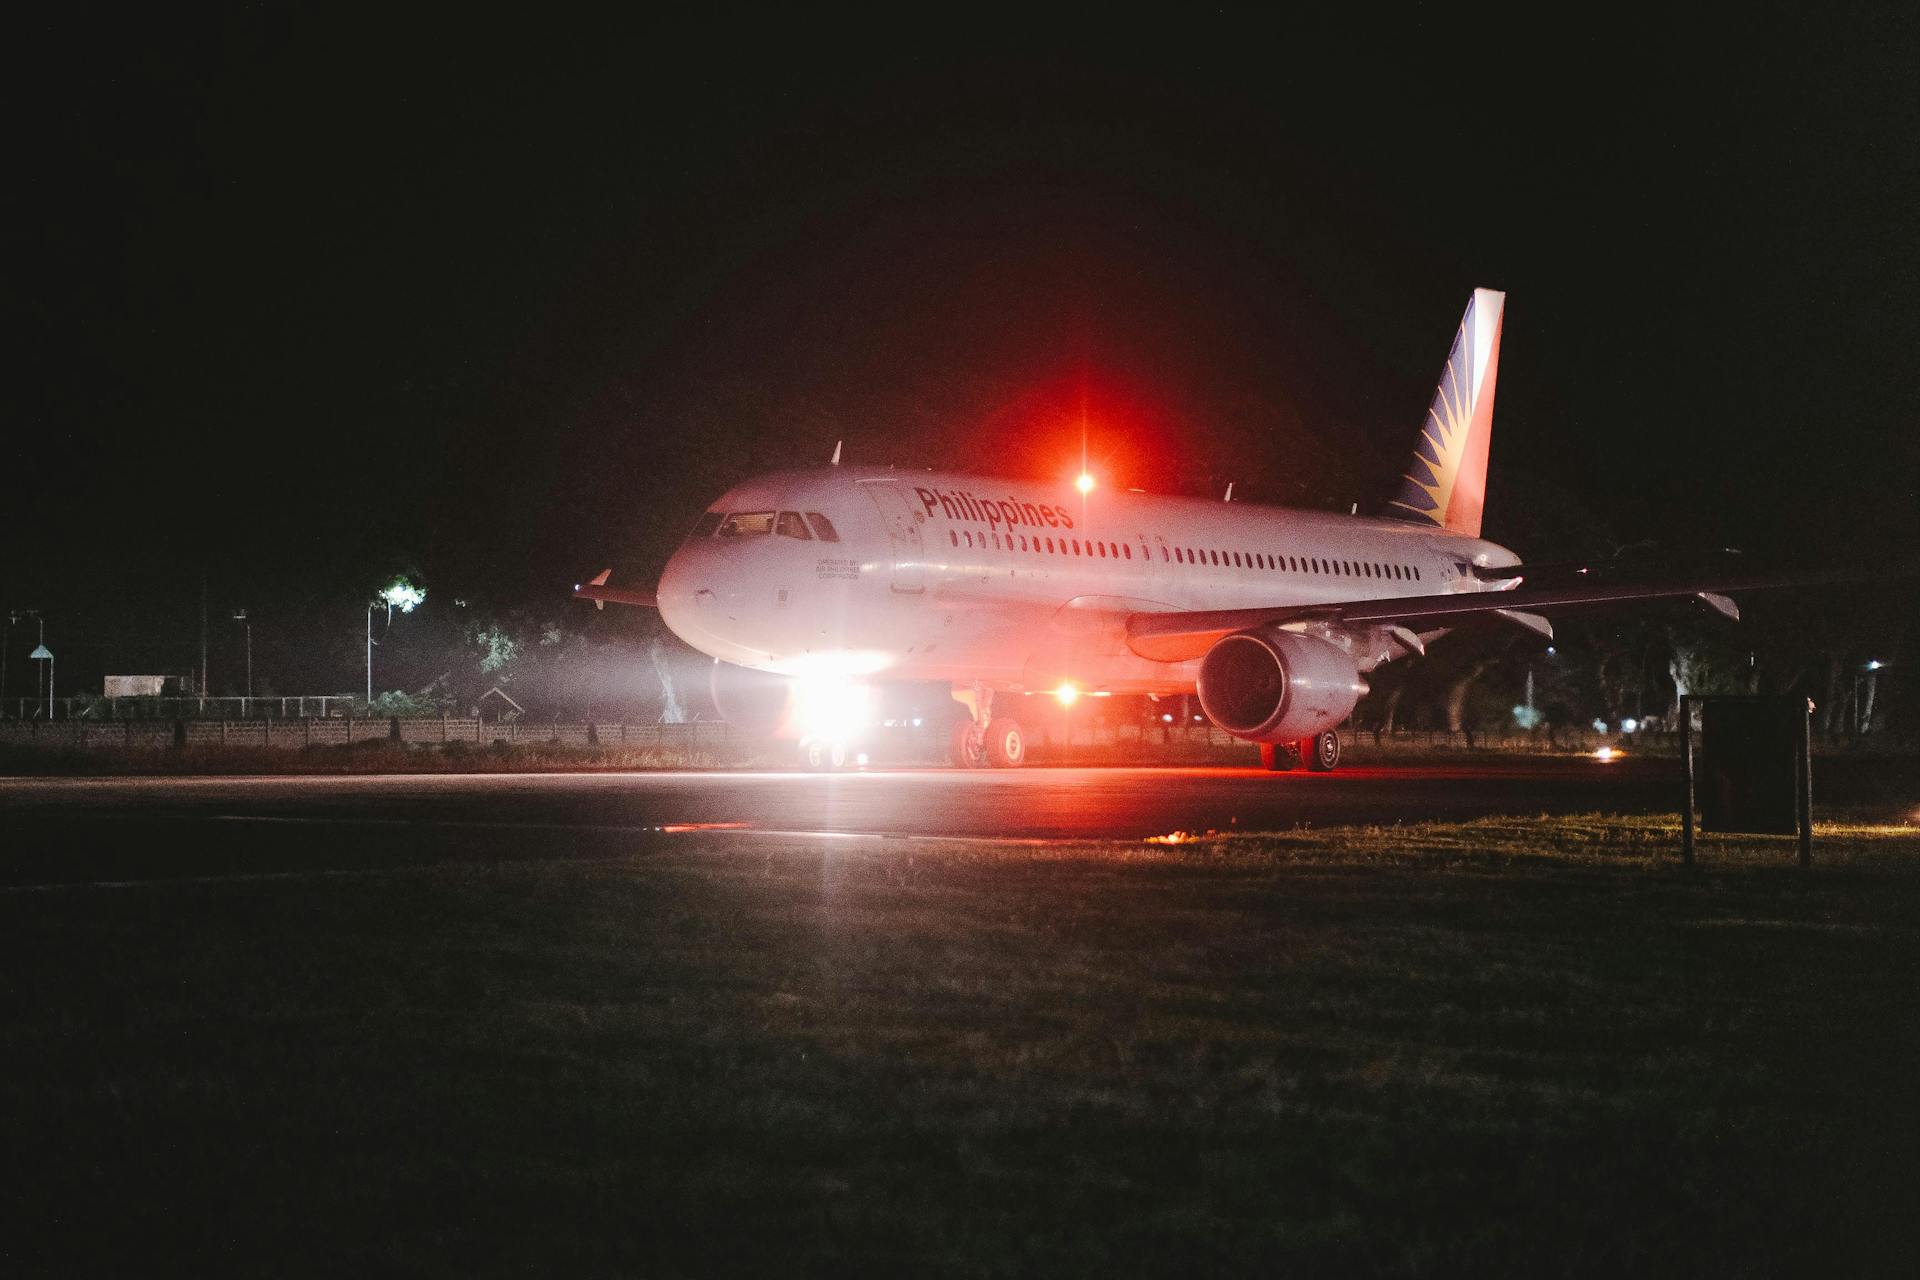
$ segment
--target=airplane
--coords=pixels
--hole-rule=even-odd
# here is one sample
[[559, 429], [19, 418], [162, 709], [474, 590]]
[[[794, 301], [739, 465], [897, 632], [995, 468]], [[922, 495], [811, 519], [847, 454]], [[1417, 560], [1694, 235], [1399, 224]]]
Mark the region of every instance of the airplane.
[[1263, 768], [1333, 771], [1341, 755], [1339, 728], [1368, 689], [1365, 675], [1384, 662], [1420, 654], [1454, 622], [1486, 614], [1551, 640], [1552, 626], [1537, 610], [1627, 600], [1694, 597], [1733, 619], [1739, 610], [1721, 591], [1776, 584], [1701, 571], [1663, 581], [1633, 581], [1584, 565], [1526, 566], [1516, 553], [1480, 536], [1506, 294], [1482, 287], [1471, 294], [1407, 469], [1383, 511], [1368, 517], [1102, 489], [1086, 474], [1065, 485], [971, 474], [841, 465], [837, 446], [830, 466], [757, 475], [724, 493], [701, 515], [650, 593], [611, 587], [607, 571], [574, 589], [579, 599], [657, 607], [667, 627], [715, 662], [714, 697], [728, 720], [798, 736], [806, 763], [823, 768], [843, 763], [846, 725], [858, 716], [868, 681], [946, 682], [959, 706], [948, 750], [957, 767], [1019, 767], [1027, 751], [1013, 696], [1046, 691], [1067, 703], [1084, 694], [1197, 694], [1202, 711], [1225, 732], [1258, 745]]

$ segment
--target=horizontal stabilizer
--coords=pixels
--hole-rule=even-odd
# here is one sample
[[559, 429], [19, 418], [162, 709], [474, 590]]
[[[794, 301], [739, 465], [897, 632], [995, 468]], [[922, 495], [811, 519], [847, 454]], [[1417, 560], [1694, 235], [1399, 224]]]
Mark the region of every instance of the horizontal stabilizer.
[[607, 603], [612, 603], [651, 608], [657, 607], [655, 593], [618, 588], [607, 585], [611, 572], [608, 568], [584, 584], [576, 584], [573, 593], [573, 598], [592, 600], [598, 609], [603, 609]]
[[1732, 621], [1739, 621], [1741, 615], [1738, 605], [1728, 597], [1712, 592], [1699, 592], [1697, 598], [1720, 614]]
[[1525, 629], [1549, 641], [1554, 638], [1554, 630], [1550, 621], [1538, 614], [1514, 609], [1501, 608], [1494, 611], [1496, 615]]

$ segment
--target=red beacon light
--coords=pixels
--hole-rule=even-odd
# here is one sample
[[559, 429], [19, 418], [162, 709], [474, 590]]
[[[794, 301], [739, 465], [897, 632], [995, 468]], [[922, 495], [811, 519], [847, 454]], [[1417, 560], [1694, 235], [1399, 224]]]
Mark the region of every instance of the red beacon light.
[[1076, 489], [1083, 495], [1088, 494], [1096, 485], [1095, 478], [1089, 473], [1084, 471], [1079, 474], [1074, 483]]

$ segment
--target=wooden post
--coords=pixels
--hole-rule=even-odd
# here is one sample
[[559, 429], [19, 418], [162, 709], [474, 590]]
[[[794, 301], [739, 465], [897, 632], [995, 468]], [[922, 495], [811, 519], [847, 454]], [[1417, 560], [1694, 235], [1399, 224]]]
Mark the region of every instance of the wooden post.
[[1811, 704], [1799, 720], [1799, 732], [1797, 736], [1797, 772], [1796, 782], [1798, 822], [1799, 864], [1803, 869], [1811, 866], [1811, 766], [1810, 733]]
[[1684, 779], [1682, 856], [1684, 865], [1691, 868], [1694, 863], [1694, 819], [1696, 792], [1691, 730], [1692, 696], [1683, 694], [1679, 700], [1681, 751]]

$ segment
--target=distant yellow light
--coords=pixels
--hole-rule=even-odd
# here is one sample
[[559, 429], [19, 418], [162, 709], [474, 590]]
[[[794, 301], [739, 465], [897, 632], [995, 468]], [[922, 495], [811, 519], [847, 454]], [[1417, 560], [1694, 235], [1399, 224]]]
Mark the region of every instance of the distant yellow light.
[[1069, 707], [1075, 703], [1080, 696], [1080, 690], [1072, 682], [1064, 682], [1054, 690], [1054, 696], [1063, 707]]
[[1080, 493], [1084, 495], [1088, 493], [1095, 487], [1096, 481], [1090, 473], [1083, 471], [1075, 481], [1075, 486]]

